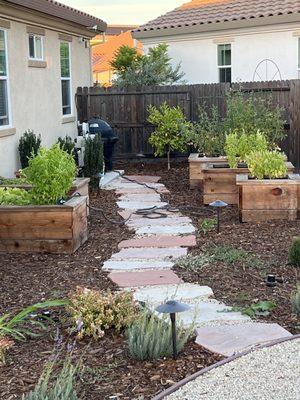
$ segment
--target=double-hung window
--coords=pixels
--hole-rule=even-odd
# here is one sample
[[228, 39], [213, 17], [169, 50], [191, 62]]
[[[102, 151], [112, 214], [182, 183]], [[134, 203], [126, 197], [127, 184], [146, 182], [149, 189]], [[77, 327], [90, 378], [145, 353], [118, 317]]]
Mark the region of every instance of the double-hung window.
[[231, 83], [232, 76], [231, 71], [231, 44], [222, 44], [218, 45], [218, 62], [219, 78], [219, 82], [222, 83]]
[[9, 115], [8, 87], [8, 73], [7, 60], [6, 35], [6, 31], [0, 29], [0, 127], [6, 126], [10, 124]]
[[70, 42], [60, 42], [60, 51], [61, 73], [61, 79], [62, 101], [62, 111], [63, 115], [71, 115], [72, 113], [71, 78], [71, 63]]
[[43, 40], [42, 36], [37, 35], [33, 34], [29, 34], [29, 58], [33, 60], [35, 60], [42, 61], [44, 57], [43, 56]]

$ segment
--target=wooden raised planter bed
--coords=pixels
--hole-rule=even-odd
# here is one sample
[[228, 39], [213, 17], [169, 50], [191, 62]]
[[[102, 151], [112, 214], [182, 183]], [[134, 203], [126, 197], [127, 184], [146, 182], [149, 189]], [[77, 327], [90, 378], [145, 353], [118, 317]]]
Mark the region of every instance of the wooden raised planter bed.
[[227, 162], [227, 157], [221, 156], [223, 157], [202, 157], [197, 153], [191, 153], [188, 159], [189, 165], [190, 187], [192, 189], [198, 188], [202, 185], [204, 177], [203, 176], [203, 168], [209, 163], [219, 164], [223, 164]]
[[239, 189], [239, 204], [240, 222], [259, 222], [279, 219], [290, 220], [297, 220], [298, 212], [300, 205], [300, 175], [296, 174], [289, 174], [287, 179], [267, 179], [263, 180], [249, 179], [248, 175], [237, 175], [237, 186]]
[[87, 196], [78, 196], [70, 199], [64, 205], [44, 206], [0, 206], [0, 252], [36, 252], [59, 253], [74, 253], [87, 239]]
[[[223, 162], [224, 166], [223, 168], [221, 167], [222, 163], [219, 162], [218, 164], [212, 163], [207, 163], [202, 165], [203, 185], [203, 204], [209, 204], [217, 200], [222, 200], [228, 204], [233, 205], [238, 205], [239, 201], [239, 189], [236, 183], [236, 178], [238, 174], [249, 174], [248, 168], [244, 167], [236, 168], [232, 168], [226, 167], [226, 163]], [[291, 162], [286, 162], [288, 173], [294, 172], [294, 167]]]

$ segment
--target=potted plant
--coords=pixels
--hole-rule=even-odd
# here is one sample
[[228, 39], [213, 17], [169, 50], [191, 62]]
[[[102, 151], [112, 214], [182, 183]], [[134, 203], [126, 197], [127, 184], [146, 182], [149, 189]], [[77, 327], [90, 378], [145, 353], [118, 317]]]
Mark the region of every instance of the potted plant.
[[300, 182], [300, 176], [297, 174], [289, 173], [286, 163], [286, 158], [284, 154], [274, 150], [252, 151], [246, 158], [249, 173], [245, 174], [237, 175], [236, 181], [239, 191], [239, 210], [241, 222], [254, 222], [267, 221], [275, 219], [279, 219], [296, 220], [298, 209], [298, 193]]

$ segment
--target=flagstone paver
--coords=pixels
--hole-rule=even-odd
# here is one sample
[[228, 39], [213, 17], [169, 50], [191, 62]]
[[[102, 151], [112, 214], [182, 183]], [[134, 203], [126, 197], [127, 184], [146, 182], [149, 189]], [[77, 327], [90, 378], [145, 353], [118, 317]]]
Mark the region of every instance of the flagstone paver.
[[187, 254], [187, 248], [177, 247], [179, 248], [125, 248], [114, 254], [111, 258], [115, 260], [124, 260], [122, 261], [133, 259], [145, 260], [152, 259], [150, 260], [162, 259], [166, 260], [167, 259], [174, 259], [188, 255]]
[[118, 246], [120, 249], [124, 248], [151, 247], [155, 248], [155, 247], [159, 248], [168, 247], [192, 247], [196, 245], [196, 239], [195, 235], [181, 236], [170, 236], [156, 235], [158, 236], [142, 237], [143, 238], [130, 239], [120, 242]]
[[162, 226], [175, 225], [185, 225], [191, 223], [191, 219], [187, 217], [171, 217], [171, 216], [167, 218], [155, 218], [151, 219], [147, 218], [141, 218], [131, 219], [130, 221], [126, 222], [126, 225], [130, 227], [136, 228], [144, 226], [157, 226], [164, 225]]
[[189, 224], [183, 224], [181, 225], [162, 225], [148, 226], [144, 226], [136, 228], [136, 234], [140, 236], [145, 235], [172, 235], [176, 236], [186, 234], [194, 233], [196, 229], [193, 225]]
[[140, 183], [147, 183], [145, 184], [152, 183], [158, 183], [161, 178], [162, 177], [156, 176], [138, 175], [133, 175], [129, 176], [125, 174], [122, 180], [123, 182], [127, 177], [129, 180], [133, 180]]
[[160, 195], [155, 193], [149, 194], [145, 194], [139, 193], [141, 194], [127, 194], [120, 196], [118, 200], [122, 202], [133, 202], [131, 201], [140, 202], [160, 202]]
[[149, 201], [150, 202], [144, 201], [118, 201], [117, 203], [118, 207], [124, 209], [131, 210], [148, 209], [156, 207], [162, 207], [167, 205], [167, 203], [156, 201], [157, 202]]
[[[117, 195], [130, 194], [134, 193], [139, 194], [153, 193], [153, 189], [140, 186], [137, 186], [133, 188], [129, 188], [125, 186], [125, 187], [118, 189], [116, 189], [116, 193]], [[163, 194], [165, 194], [169, 193], [169, 191], [166, 187], [162, 186], [163, 187], [156, 188], [156, 192]]]
[[181, 279], [172, 271], [168, 270], [164, 271], [156, 271], [134, 272], [112, 272], [107, 276], [116, 284], [122, 288], [126, 287], [133, 288], [141, 287], [151, 285], [178, 284], [181, 283]]
[[109, 260], [104, 262], [103, 269], [105, 271], [115, 271], [146, 270], [157, 270], [170, 269], [174, 266], [174, 262], [159, 260], [146, 260], [148, 261], [142, 260], [121, 260], [123, 261], [115, 260]]

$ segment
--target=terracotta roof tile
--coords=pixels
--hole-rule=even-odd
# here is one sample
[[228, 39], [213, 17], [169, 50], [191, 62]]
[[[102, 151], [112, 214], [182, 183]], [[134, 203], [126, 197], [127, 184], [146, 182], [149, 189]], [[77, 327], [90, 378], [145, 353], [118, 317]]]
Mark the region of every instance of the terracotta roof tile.
[[230, 21], [241, 20], [291, 14], [300, 13], [300, 0], [193, 0], [172, 11], [153, 20], [139, 27], [135, 32], [165, 29], [196, 25], [210, 24]]

